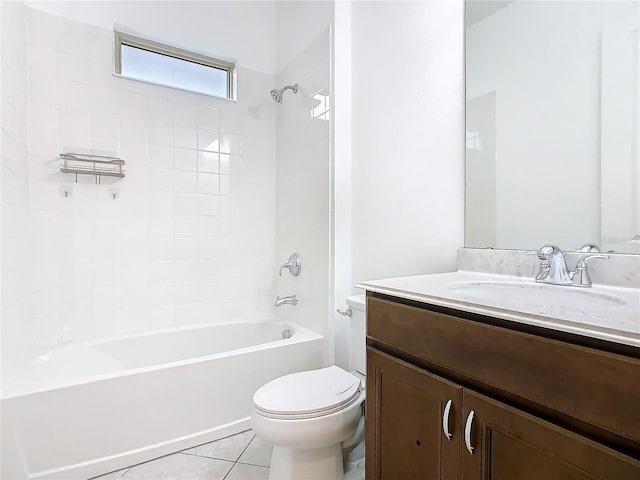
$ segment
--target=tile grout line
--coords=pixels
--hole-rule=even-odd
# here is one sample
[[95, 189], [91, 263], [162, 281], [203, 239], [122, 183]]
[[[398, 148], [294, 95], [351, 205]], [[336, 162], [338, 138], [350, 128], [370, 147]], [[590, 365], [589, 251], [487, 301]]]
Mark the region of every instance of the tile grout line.
[[[144, 462], [124, 468], [122, 473], [119, 477], [120, 479], [124, 479], [126, 475], [130, 472], [130, 470], [137, 466], [152, 462], [161, 458], [168, 457], [174, 455], [184, 455], [188, 457], [194, 457], [208, 459], [233, 464], [229, 470], [221, 480], [225, 480], [233, 470], [235, 466], [239, 463], [242, 465], [248, 465], [257, 467], [270, 468], [267, 466], [245, 462], [241, 462], [240, 459], [255, 439], [256, 435], [254, 434], [240, 453], [235, 461], [231, 460], [192, 453], [188, 453], [184, 451], [180, 451], [172, 453]], [[250, 429], [239, 433], [225, 437], [222, 440], [250, 431]]]
[[237, 465], [238, 461], [253, 441], [256, 437], [255, 433], [250, 441], [249, 441], [236, 460], [231, 468], [223, 478], [222, 480], [226, 480], [226, 479], [231, 472], [235, 467]]
[[235, 463], [238, 463], [242, 465], [247, 465], [252, 466], [261, 467], [269, 469], [270, 467], [270, 466], [254, 463], [244, 462], [238, 461]]
[[227, 462], [232, 463], [236, 463], [234, 462], [236, 461], [223, 458], [204, 455], [202, 454], [198, 454], [181, 452], [177, 452], [177, 454], [188, 456], [193, 456], [195, 457], [208, 459]]
[[203, 458], [207, 458], [211, 459], [228, 461], [233, 462], [233, 460], [212, 456], [206, 455], [205, 454], [189, 453], [182, 451], [178, 452], [175, 452], [179, 455], [194, 456]]

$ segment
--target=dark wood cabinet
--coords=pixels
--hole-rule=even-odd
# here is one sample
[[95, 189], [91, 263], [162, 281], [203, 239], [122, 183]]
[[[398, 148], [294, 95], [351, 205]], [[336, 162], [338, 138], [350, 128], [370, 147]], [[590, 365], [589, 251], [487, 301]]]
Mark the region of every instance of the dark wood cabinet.
[[473, 454], [468, 451], [466, 441], [462, 453], [462, 479], [467, 480], [615, 480], [640, 480], [640, 462], [633, 458], [570, 431], [475, 392], [464, 389], [463, 400], [465, 420], [474, 412], [469, 441]]
[[640, 480], [640, 361], [637, 357], [583, 346], [466, 318], [463, 312], [430, 311], [428, 306], [407, 304], [393, 298], [368, 294], [366, 480], [442, 479], [454, 480]]
[[462, 413], [462, 387], [372, 349], [367, 350], [367, 382], [374, 382], [373, 397], [368, 397], [366, 425], [367, 444], [366, 473], [367, 479], [415, 479], [432, 480], [460, 478], [461, 470], [459, 459], [461, 440], [460, 421]]

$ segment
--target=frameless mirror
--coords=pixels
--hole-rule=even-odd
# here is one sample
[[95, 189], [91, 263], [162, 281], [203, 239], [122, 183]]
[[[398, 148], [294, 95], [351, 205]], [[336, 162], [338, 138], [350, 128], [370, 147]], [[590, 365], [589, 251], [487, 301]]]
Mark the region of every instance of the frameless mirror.
[[640, 1], [565, 1], [482, 1], [466, 0], [466, 196], [465, 247], [535, 249], [546, 243], [556, 243], [566, 250], [574, 250], [588, 242], [597, 244], [605, 251], [640, 253], [640, 34]]

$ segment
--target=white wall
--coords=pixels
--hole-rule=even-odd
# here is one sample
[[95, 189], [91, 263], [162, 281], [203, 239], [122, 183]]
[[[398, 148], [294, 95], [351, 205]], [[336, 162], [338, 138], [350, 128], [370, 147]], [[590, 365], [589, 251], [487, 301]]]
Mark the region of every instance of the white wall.
[[[291, 64], [277, 74], [278, 85], [298, 83], [299, 89], [296, 95], [290, 90], [284, 93], [282, 103], [277, 106], [277, 259], [280, 265], [286, 261], [291, 253], [298, 252], [302, 259], [302, 271], [298, 277], [292, 277], [286, 269], [276, 283], [276, 294], [281, 296], [295, 294], [299, 296], [299, 304], [295, 306], [284, 305], [276, 309], [276, 318], [296, 322], [322, 334], [327, 338], [332, 338], [329, 326], [331, 300], [330, 249], [331, 222], [330, 211], [330, 179], [331, 169], [330, 126], [331, 71], [330, 58], [330, 31], [327, 27]], [[330, 347], [324, 359], [331, 364], [332, 356]], [[325, 101], [324, 109], [315, 99]]]
[[442, 1], [418, 2], [353, 2], [352, 7], [352, 209], [352, 283], [368, 279], [456, 270], [456, 249], [463, 243], [464, 159], [463, 1]]
[[155, 2], [150, 0], [136, 1], [124, 0], [110, 1], [26, 0], [27, 6], [57, 15], [106, 29], [117, 29], [236, 62], [243, 67], [274, 74], [284, 69], [310, 45], [333, 21], [334, 2], [327, 0], [289, 1], [285, 0], [237, 1], [174, 1]]
[[286, 68], [312, 43], [333, 23], [334, 15], [334, 1], [324, 0], [317, 1], [313, 0], [295, 1], [280, 0], [275, 2], [277, 7], [277, 44], [276, 65], [278, 73]]
[[[205, 322], [253, 321], [270, 316], [275, 258], [275, 106], [268, 96], [274, 77], [240, 67], [238, 103], [111, 76], [111, 31], [30, 9], [28, 45], [29, 71], [29, 157], [31, 208], [32, 297], [35, 344], [43, 345]], [[95, 152], [112, 152], [126, 160], [126, 178], [95, 185], [92, 177], [80, 177], [76, 185], [73, 175], [58, 173], [59, 151], [88, 150]], [[73, 186], [73, 196], [65, 199], [60, 193], [61, 186]], [[120, 199], [110, 199], [110, 187], [119, 189]]]
[[351, 265], [352, 240], [352, 213], [351, 196], [352, 192], [351, 155], [351, 101], [352, 83], [351, 72], [352, 68], [351, 45], [351, 2], [342, 1], [335, 3], [333, 38], [333, 123], [332, 127], [333, 169], [332, 212], [333, 222], [332, 247], [334, 283], [333, 281], [333, 293], [334, 359], [336, 364], [347, 369], [351, 369], [349, 362], [350, 318], [337, 314], [336, 309], [346, 310], [345, 298], [352, 294], [353, 289]]
[[112, 31], [114, 26], [123, 31], [235, 62], [243, 67], [272, 74], [276, 72], [276, 44], [277, 10], [275, 1], [131, 1], [127, 0], [107, 1], [69, 1], [49, 0], [45, 1], [27, 0], [27, 6]]
[[27, 242], [29, 230], [28, 218], [29, 196], [29, 174], [27, 166], [27, 93], [26, 34], [26, 10], [21, 2], [1, 2], [1, 98], [1, 150], [1, 212], [1, 289], [1, 370], [0, 375], [4, 382], [12, 364], [16, 362], [31, 340], [31, 327], [29, 293], [29, 273], [30, 258]]

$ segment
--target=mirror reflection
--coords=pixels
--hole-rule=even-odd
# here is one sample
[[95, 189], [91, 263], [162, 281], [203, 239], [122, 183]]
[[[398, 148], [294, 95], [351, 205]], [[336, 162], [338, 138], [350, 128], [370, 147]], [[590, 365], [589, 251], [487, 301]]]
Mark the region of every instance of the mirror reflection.
[[466, 198], [465, 247], [535, 249], [546, 243], [556, 243], [566, 250], [574, 250], [588, 242], [597, 244], [605, 251], [640, 253], [640, 78], [639, 74], [640, 18], [639, 1], [466, 1], [466, 88], [467, 92], [466, 141]]

